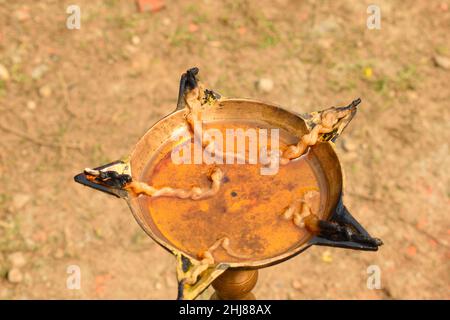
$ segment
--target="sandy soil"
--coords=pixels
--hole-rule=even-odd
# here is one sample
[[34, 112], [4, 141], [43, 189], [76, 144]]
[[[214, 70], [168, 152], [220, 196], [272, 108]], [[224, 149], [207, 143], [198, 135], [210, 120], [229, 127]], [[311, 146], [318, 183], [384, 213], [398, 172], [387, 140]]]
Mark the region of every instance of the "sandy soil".
[[[383, 239], [385, 244], [377, 253], [315, 247], [283, 264], [262, 270], [255, 292], [257, 297], [269, 299], [393, 299], [430, 298], [449, 299], [450, 175], [449, 145], [450, 15], [449, 1], [415, 1], [414, 5], [399, 1], [378, 1], [381, 11], [381, 30], [368, 30], [366, 25], [368, 1], [166, 1], [166, 9], [156, 13], [139, 13], [132, 1], [75, 1], [81, 8], [81, 30], [67, 30], [66, 23], [68, 1], [1, 1], [0, 6], [0, 87], [0, 299], [40, 298], [173, 299], [176, 295], [175, 260], [148, 238], [136, 223], [124, 202], [75, 184], [72, 177], [84, 167], [100, 165], [123, 157], [152, 124], [175, 108], [180, 73], [192, 66], [198, 66], [210, 87], [227, 96], [258, 98], [276, 103], [296, 112], [305, 112], [348, 103], [358, 96], [363, 100], [359, 113], [337, 145], [346, 175], [346, 204], [354, 215], [372, 234]], [[82, 274], [80, 290], [68, 290], [66, 285], [68, 265], [79, 265]], [[367, 289], [367, 267], [376, 264], [381, 268], [382, 290]], [[254, 87], [259, 78], [269, 78], [275, 83], [272, 90], [263, 94]]]

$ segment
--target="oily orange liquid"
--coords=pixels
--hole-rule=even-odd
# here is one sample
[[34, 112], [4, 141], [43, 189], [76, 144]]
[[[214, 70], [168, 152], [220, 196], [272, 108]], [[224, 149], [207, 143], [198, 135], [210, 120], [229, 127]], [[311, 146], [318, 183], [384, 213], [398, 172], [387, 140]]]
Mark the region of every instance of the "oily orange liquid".
[[[225, 173], [220, 190], [214, 197], [201, 200], [181, 199], [170, 197], [154, 198], [143, 196], [150, 215], [161, 233], [173, 246], [194, 256], [210, 247], [219, 239], [227, 236], [230, 240], [230, 246], [234, 252], [251, 257], [250, 260], [259, 260], [279, 255], [306, 241], [311, 235], [303, 228], [299, 228], [290, 220], [283, 219], [281, 215], [294, 199], [301, 198], [304, 193], [310, 190], [319, 190], [319, 172], [314, 164], [314, 157], [309, 153], [286, 165], [280, 166], [277, 175], [260, 175], [260, 164], [174, 164], [170, 152], [174, 144], [170, 142], [160, 150], [166, 154], [155, 163], [151, 163], [143, 176], [142, 180], [157, 188], [166, 187], [189, 189], [193, 187], [209, 188], [211, 181], [207, 175], [215, 165]], [[231, 256], [220, 246], [213, 254], [216, 262], [232, 262], [249, 260]], [[214, 123], [213, 127], [225, 132], [225, 128], [240, 128], [244, 129], [262, 127], [261, 124], [235, 123]], [[313, 211], [320, 216], [321, 200], [325, 199], [325, 187], [320, 184], [320, 196], [313, 198]], [[298, 140], [280, 132], [280, 147], [286, 144], [288, 140]]]

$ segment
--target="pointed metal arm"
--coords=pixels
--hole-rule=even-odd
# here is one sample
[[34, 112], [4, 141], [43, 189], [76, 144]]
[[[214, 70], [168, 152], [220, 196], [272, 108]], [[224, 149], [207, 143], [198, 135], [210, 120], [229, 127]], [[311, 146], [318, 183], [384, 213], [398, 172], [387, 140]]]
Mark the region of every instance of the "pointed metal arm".
[[[184, 97], [187, 92], [196, 88], [198, 85], [199, 80], [198, 80], [197, 76], [199, 72], [199, 68], [195, 67], [189, 69], [184, 73], [183, 73], [180, 79], [179, 91], [178, 96], [177, 106], [175, 110], [176, 111], [183, 109], [185, 106], [185, 101]], [[213, 90], [205, 89], [204, 92], [204, 100], [202, 104], [212, 100], [217, 100], [221, 98], [221, 95]]]
[[73, 179], [77, 182], [84, 185], [120, 198], [125, 198], [128, 194], [128, 192], [122, 188], [126, 183], [131, 182], [130, 168], [129, 164], [120, 160], [92, 169], [88, 169], [83, 172], [76, 175]]
[[361, 99], [357, 98], [348, 105], [343, 107], [334, 107], [319, 111], [309, 113], [301, 114], [300, 116], [305, 122], [310, 130], [315, 126], [321, 122], [321, 118], [323, 113], [332, 109], [333, 109], [339, 112], [344, 111], [350, 110], [351, 112], [346, 116], [338, 120], [336, 124], [333, 127], [333, 131], [321, 135], [320, 140], [323, 141], [330, 141], [334, 142], [342, 133], [351, 121], [355, 115], [357, 111], [357, 106], [361, 103]]
[[358, 250], [377, 251], [379, 246], [380, 246], [384, 243], [380, 239], [372, 237], [359, 223], [350, 213], [343, 204], [342, 195], [333, 215], [329, 221], [321, 220], [319, 223], [320, 233], [309, 242], [312, 244], [325, 246], [345, 248]]

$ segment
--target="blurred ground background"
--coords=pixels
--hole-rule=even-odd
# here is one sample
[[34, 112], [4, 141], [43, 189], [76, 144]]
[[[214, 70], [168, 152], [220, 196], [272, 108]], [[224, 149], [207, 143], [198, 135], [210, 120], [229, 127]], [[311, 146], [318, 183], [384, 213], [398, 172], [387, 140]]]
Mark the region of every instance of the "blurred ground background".
[[[154, 122], [175, 109], [180, 74], [190, 67], [198, 66], [208, 86], [227, 96], [258, 98], [276, 103], [296, 112], [305, 112], [348, 103], [358, 96], [363, 100], [359, 113], [337, 145], [346, 175], [346, 205], [372, 235], [382, 238], [385, 244], [377, 253], [316, 247], [280, 265], [262, 270], [255, 292], [258, 298], [275, 299], [361, 299], [450, 298], [449, 148], [450, 16], [449, 1], [376, 1], [381, 10], [381, 30], [368, 30], [366, 25], [368, 1], [205, 1], [166, 1], [166, 7], [158, 12], [138, 12], [133, 1], [106, 0], [102, 1], [14, 1], [0, 0], [0, 299], [44, 298], [109, 298], [172, 299], [176, 297], [175, 260], [147, 237], [134, 220], [125, 202], [75, 184], [72, 177], [85, 167], [100, 165], [123, 157]], [[74, 3], [81, 7], [81, 30], [66, 29], [66, 6]], [[79, 265], [82, 273], [81, 290], [66, 289], [67, 266]], [[367, 267], [374, 264], [381, 268], [382, 290], [367, 290]], [[274, 87], [258, 90], [254, 83], [263, 78], [271, 79]]]

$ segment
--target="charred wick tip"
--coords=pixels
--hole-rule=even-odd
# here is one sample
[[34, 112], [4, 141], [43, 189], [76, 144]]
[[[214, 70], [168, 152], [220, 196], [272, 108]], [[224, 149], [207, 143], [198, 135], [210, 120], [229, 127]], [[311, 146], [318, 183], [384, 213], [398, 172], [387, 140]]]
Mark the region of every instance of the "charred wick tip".
[[114, 171], [104, 171], [86, 168], [84, 171], [85, 175], [94, 176], [96, 181], [101, 182], [111, 187], [123, 188], [126, 184], [132, 182], [132, 178], [130, 175], [126, 174], [119, 174], [118, 172]]
[[184, 99], [183, 97], [187, 90], [191, 90], [197, 87], [197, 79], [196, 77], [199, 71], [199, 68], [195, 67], [188, 69], [186, 72], [181, 75], [179, 88], [179, 92], [177, 106], [176, 110], [180, 110], [184, 108], [185, 104]]
[[198, 67], [194, 67], [189, 69], [188, 68], [187, 73], [190, 73], [194, 75], [197, 75], [199, 71], [199, 68]]
[[337, 109], [341, 111], [348, 110], [352, 110], [356, 108], [362, 101], [361, 98], [354, 99], [351, 103], [346, 106], [342, 107], [337, 107]]
[[353, 101], [352, 102], [350, 106], [353, 107], [354, 107], [358, 106], [361, 102], [362, 101], [361, 98], [358, 98]]
[[191, 90], [197, 87], [197, 79], [196, 77], [199, 72], [199, 68], [195, 67], [191, 68], [186, 71], [186, 88], [190, 90]]

